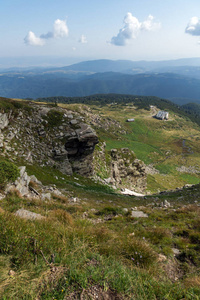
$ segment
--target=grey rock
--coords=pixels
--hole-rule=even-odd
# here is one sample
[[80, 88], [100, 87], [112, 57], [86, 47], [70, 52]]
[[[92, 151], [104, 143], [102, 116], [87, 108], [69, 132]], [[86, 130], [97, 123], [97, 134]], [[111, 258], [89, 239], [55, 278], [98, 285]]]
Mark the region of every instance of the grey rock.
[[8, 126], [9, 122], [8, 115], [6, 113], [2, 114], [4, 113], [0, 113], [0, 128], [1, 130]]
[[39, 214], [23, 209], [20, 209], [15, 212], [15, 216], [17, 216], [21, 218], [32, 220], [38, 220], [45, 219], [45, 217]]
[[35, 175], [31, 175], [30, 177], [30, 181], [35, 182], [37, 184], [42, 185], [41, 181], [38, 180]]
[[76, 119], [72, 119], [70, 122], [71, 125], [75, 125], [79, 123], [78, 122]]
[[30, 178], [27, 173], [26, 171], [26, 167], [24, 166], [23, 166], [19, 168], [20, 170], [20, 175], [15, 182], [15, 188], [19, 191], [22, 196], [28, 195], [29, 193], [29, 188]]
[[42, 193], [41, 195], [41, 199], [44, 200], [51, 200], [51, 193]]
[[176, 248], [172, 248], [172, 249], [174, 256], [178, 256], [181, 252], [180, 250]]
[[131, 217], [138, 218], [142, 218], [142, 217], [146, 218], [149, 216], [142, 211], [131, 211]]
[[166, 200], [163, 201], [163, 203], [162, 201], [160, 206], [166, 208], [170, 207], [172, 205]]

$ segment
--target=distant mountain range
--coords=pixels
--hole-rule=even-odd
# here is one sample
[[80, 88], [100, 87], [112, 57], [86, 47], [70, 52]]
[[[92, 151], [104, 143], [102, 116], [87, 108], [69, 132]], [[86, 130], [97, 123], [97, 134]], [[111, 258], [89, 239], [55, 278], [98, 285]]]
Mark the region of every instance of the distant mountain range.
[[147, 95], [156, 96], [168, 99], [178, 104], [185, 104], [191, 102], [200, 103], [200, 58], [194, 59], [186, 59], [166, 61], [157, 61], [153, 62], [141, 61], [136, 62], [125, 60], [118, 61], [106, 60], [101, 60], [87, 61], [71, 65], [71, 66], [55, 68], [25, 68], [27, 69], [14, 68], [7, 70], [3, 70], [0, 74], [0, 96], [15, 98], [33, 98], [57, 96], [61, 96], [78, 97], [101, 93], [103, 94], [110, 93], [137, 95]]

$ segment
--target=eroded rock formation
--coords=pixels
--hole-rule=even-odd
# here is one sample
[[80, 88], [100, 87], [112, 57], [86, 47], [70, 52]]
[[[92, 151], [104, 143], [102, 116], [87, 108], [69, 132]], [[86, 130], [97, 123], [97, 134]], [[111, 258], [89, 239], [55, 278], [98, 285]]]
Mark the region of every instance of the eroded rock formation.
[[35, 162], [41, 165], [54, 166], [56, 167], [64, 173], [70, 175], [75, 172], [81, 175], [88, 176], [92, 175], [93, 169], [92, 164], [94, 147], [98, 142], [98, 138], [95, 132], [90, 126], [85, 123], [83, 118], [78, 113], [59, 108], [51, 108], [44, 106], [32, 104], [32, 109], [28, 111], [21, 109], [16, 118], [9, 121], [6, 114], [1, 114], [0, 123], [5, 124], [0, 128], [4, 129], [1, 136], [0, 145], [2, 149], [3, 155], [10, 157], [14, 160], [18, 157], [28, 161], [31, 164]]
[[141, 161], [137, 159], [133, 151], [129, 150], [128, 148], [114, 149], [110, 151], [106, 151], [106, 146], [105, 142], [98, 145], [98, 150], [99, 151], [95, 150], [95, 172], [98, 177], [103, 178], [106, 183], [111, 185], [116, 188], [126, 188], [132, 191], [135, 191], [140, 193], [145, 191], [147, 182], [147, 175], [145, 167], [145, 164]]
[[139, 191], [144, 191], [146, 187], [146, 177], [145, 164], [141, 161], [137, 159], [136, 158], [134, 152], [130, 150], [127, 148], [124, 148], [120, 149], [112, 149], [111, 152], [111, 177], [114, 182], [118, 187], [122, 186], [126, 186], [134, 190]]

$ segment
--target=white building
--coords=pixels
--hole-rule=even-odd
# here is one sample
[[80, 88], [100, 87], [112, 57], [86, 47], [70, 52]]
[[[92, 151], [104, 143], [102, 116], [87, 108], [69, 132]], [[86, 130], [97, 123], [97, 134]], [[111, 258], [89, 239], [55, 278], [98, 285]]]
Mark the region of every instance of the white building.
[[156, 115], [155, 117], [158, 119], [164, 120], [168, 120], [169, 117], [169, 113], [164, 111], [159, 111]]

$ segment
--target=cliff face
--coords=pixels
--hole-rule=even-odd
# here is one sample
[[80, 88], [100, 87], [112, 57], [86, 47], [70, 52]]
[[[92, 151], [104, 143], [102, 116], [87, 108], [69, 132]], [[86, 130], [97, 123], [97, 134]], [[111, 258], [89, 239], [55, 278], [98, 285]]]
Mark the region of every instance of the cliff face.
[[111, 152], [111, 176], [112, 180], [116, 186], [121, 187], [126, 187], [137, 191], [142, 192], [146, 189], [146, 185], [147, 175], [145, 169], [145, 164], [141, 161], [137, 159], [136, 158], [133, 151], [131, 151], [127, 148], [123, 148], [121, 149], [112, 149]]
[[30, 163], [37, 163], [41, 165], [47, 165], [57, 167], [64, 173], [70, 175], [75, 172], [81, 175], [88, 176], [92, 175], [93, 169], [92, 165], [93, 157], [93, 153], [95, 146], [98, 142], [98, 138], [95, 132], [90, 126], [85, 123], [83, 118], [77, 113], [61, 108], [52, 108], [44, 106], [32, 105], [29, 110], [19, 110], [15, 115], [11, 114], [2, 114], [0, 117], [0, 123], [2, 131], [0, 138], [0, 146], [4, 156], [7, 156], [13, 160], [20, 159], [26, 160]]
[[95, 174], [102, 179], [105, 183], [110, 184], [115, 188], [122, 188], [120, 189], [127, 188], [133, 190], [137, 192], [144, 192], [146, 188], [147, 182], [147, 177], [146, 168], [145, 164], [141, 161], [137, 159], [133, 151], [129, 150], [128, 148], [114, 149], [110, 151], [106, 151], [106, 146], [105, 141], [104, 143], [100, 143], [95, 151], [95, 157], [94, 161], [95, 169]]

